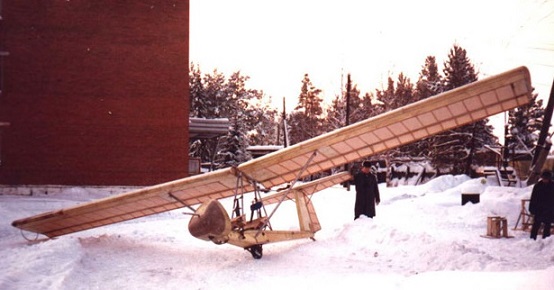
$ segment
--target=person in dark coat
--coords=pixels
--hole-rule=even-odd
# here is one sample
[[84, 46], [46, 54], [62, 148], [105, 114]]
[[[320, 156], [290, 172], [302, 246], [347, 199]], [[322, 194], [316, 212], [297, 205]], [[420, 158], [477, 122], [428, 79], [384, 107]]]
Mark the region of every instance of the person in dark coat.
[[536, 240], [540, 226], [544, 224], [543, 233], [543, 238], [547, 238], [550, 234], [551, 223], [554, 221], [554, 183], [552, 180], [552, 173], [549, 171], [545, 171], [541, 173], [541, 178], [539, 182], [535, 184], [533, 188], [529, 205], [529, 211], [534, 217], [534, 222], [531, 229], [530, 238]]
[[380, 203], [380, 198], [377, 180], [376, 176], [371, 172], [371, 164], [367, 161], [363, 161], [361, 170], [354, 176], [354, 180], [356, 192], [355, 209], [354, 208], [355, 216], [354, 220], [358, 218], [362, 215], [372, 218], [376, 215], [375, 205]]

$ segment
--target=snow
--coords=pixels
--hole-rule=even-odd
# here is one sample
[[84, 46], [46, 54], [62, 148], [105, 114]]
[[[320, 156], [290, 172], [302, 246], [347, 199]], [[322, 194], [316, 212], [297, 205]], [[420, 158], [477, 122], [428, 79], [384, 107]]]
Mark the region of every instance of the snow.
[[[382, 200], [374, 219], [364, 217], [353, 221], [354, 190], [336, 186], [315, 194], [312, 198], [323, 228], [316, 236], [316, 241], [302, 240], [265, 245], [263, 258], [255, 261], [247, 251], [230, 245], [217, 245], [196, 239], [187, 232], [187, 224], [190, 216], [182, 209], [47, 240], [41, 237], [35, 242], [26, 241], [18, 230], [10, 225], [13, 220], [98, 198], [102, 193], [100, 189], [76, 188], [32, 196], [0, 195], [0, 212], [3, 218], [0, 227], [0, 259], [3, 269], [0, 273], [0, 289], [284, 289], [335, 289], [340, 286], [380, 289], [554, 289], [554, 238], [531, 240], [528, 232], [513, 230], [520, 212], [521, 199], [530, 197], [531, 188], [501, 187], [462, 175], [456, 176], [446, 175], [419, 186], [408, 185], [391, 188], [380, 185]], [[294, 204], [288, 201], [281, 206], [273, 218], [273, 227], [277, 229], [297, 229]], [[506, 216], [511, 238], [485, 238], [487, 216]], [[461, 192], [468, 190], [481, 192], [480, 203], [461, 206]], [[227, 199], [222, 202], [228, 209], [232, 201]], [[34, 234], [26, 233], [27, 238], [34, 238]]]

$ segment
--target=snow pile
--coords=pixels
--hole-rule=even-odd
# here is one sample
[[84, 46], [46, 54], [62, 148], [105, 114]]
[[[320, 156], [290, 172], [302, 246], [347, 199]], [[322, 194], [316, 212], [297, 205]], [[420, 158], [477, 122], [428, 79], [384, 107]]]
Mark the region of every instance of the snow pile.
[[[470, 179], [466, 176], [443, 176], [420, 186], [381, 187], [381, 203], [377, 208], [377, 217], [353, 220], [354, 191], [336, 185], [312, 196], [323, 229], [316, 234], [317, 241], [303, 240], [265, 245], [263, 259], [255, 260], [244, 250], [228, 245], [219, 246], [193, 238], [186, 230], [190, 216], [181, 214], [186, 210], [179, 210], [47, 240], [28, 242], [10, 224], [13, 220], [75, 204], [86, 198], [92, 199], [104, 195], [91, 189], [76, 188], [53, 195], [27, 196], [0, 195], [0, 209], [3, 219], [0, 229], [0, 259], [4, 266], [0, 276], [0, 289], [257, 289], [322, 289], [332, 287], [356, 287], [382, 289], [554, 289], [554, 238], [532, 241], [527, 232], [513, 230], [520, 212], [521, 199], [530, 197], [531, 188], [515, 188], [491, 186], [479, 179]], [[485, 238], [487, 217], [497, 215], [507, 217], [511, 238], [493, 239]], [[275, 214], [272, 224], [275, 229], [296, 229], [297, 225], [294, 204], [286, 201]], [[461, 206], [461, 194], [468, 190], [481, 192], [480, 203]], [[231, 200], [224, 200], [223, 204], [229, 209]]]

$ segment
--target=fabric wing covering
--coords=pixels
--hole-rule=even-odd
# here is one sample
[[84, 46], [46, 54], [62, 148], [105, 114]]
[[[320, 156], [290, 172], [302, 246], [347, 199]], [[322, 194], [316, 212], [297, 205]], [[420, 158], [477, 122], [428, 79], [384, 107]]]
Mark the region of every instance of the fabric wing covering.
[[530, 76], [526, 67], [520, 67], [420, 101], [357, 123], [330, 132], [244, 163], [235, 168], [227, 168], [204, 174], [185, 178], [74, 206], [14, 221], [12, 225], [23, 230], [34, 232], [53, 237], [128, 220], [184, 207], [189, 207], [210, 199], [219, 199], [232, 196], [237, 192], [247, 192], [255, 189], [249, 181], [253, 181], [268, 189], [310, 175], [336, 167], [457, 127], [527, 104], [531, 97], [532, 90]]

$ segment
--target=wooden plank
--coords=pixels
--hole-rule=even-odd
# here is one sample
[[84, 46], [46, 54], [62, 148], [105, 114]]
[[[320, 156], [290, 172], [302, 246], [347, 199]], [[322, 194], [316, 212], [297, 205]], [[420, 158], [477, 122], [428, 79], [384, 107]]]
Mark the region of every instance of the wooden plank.
[[319, 154], [307, 168], [302, 177], [375, 154], [451, 129], [527, 104], [531, 97], [532, 90], [530, 76], [526, 67], [520, 67], [420, 101], [308, 140], [248, 162], [241, 164], [238, 168], [268, 188], [294, 180], [296, 174], [314, 151]]

